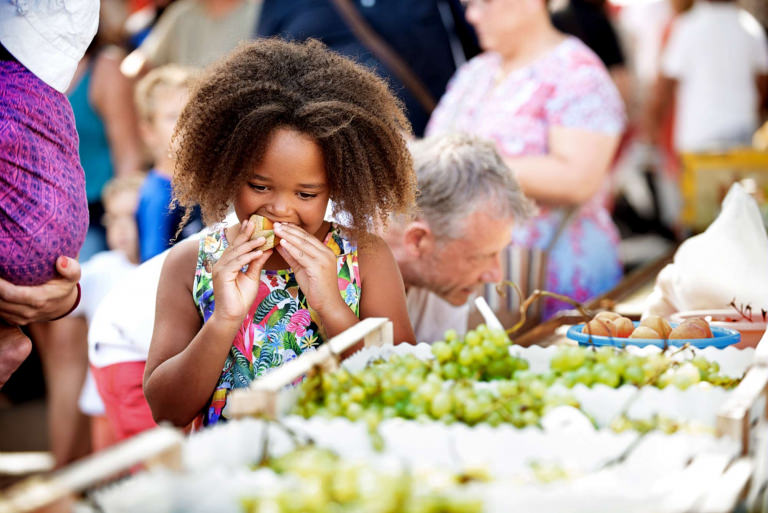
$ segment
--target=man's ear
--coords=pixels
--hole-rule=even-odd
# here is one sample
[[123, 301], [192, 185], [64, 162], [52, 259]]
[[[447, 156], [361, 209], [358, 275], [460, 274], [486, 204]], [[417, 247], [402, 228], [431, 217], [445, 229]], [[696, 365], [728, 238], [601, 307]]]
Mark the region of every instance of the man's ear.
[[414, 257], [419, 257], [432, 252], [435, 244], [435, 238], [428, 224], [421, 220], [416, 220], [409, 223], [404, 230], [403, 239], [404, 248], [408, 254]]

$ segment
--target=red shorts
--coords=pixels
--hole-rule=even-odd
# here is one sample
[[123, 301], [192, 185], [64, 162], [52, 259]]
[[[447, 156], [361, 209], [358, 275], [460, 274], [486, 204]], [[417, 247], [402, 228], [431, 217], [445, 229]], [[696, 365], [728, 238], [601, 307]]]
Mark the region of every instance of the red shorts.
[[143, 392], [143, 378], [145, 362], [141, 361], [119, 363], [99, 368], [90, 366], [100, 395], [104, 403], [106, 415], [113, 429], [117, 441], [129, 438], [143, 431], [156, 427], [150, 409]]

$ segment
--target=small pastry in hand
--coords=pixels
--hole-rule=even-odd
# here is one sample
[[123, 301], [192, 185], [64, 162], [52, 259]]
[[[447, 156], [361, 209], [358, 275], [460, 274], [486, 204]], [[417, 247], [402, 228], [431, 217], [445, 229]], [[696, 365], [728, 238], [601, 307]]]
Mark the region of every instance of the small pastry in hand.
[[250, 216], [249, 220], [255, 225], [255, 227], [250, 238], [253, 240], [263, 236], [266, 240], [265, 244], [256, 249], [264, 251], [273, 248], [279, 244], [279, 238], [275, 235], [272, 221], [262, 216], [254, 214]]

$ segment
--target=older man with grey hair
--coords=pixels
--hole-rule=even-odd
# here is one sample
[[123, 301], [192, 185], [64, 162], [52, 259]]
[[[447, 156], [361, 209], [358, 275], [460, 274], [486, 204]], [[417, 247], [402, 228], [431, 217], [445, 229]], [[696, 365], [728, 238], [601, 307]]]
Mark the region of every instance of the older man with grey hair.
[[414, 219], [395, 218], [382, 236], [390, 246], [400, 269], [406, 287], [408, 312], [418, 341], [431, 342], [442, 339], [445, 329], [454, 329], [462, 335], [466, 330], [470, 311], [468, 300], [480, 284], [499, 282], [502, 277], [500, 255], [510, 241], [513, 223], [527, 219], [535, 210], [533, 203], [524, 196], [512, 172], [498, 155], [492, 142], [461, 133], [415, 141], [411, 146], [418, 182], [417, 211]]

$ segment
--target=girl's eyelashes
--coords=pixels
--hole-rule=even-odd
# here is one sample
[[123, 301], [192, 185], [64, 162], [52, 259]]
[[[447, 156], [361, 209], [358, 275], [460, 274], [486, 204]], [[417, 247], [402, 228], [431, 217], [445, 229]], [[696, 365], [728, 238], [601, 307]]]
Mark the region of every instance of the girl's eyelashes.
[[[258, 192], [265, 192], [269, 190], [268, 186], [256, 183], [249, 182], [248, 185], [250, 188]], [[317, 193], [302, 192], [300, 191], [295, 194], [301, 199], [308, 200], [317, 197]]]

